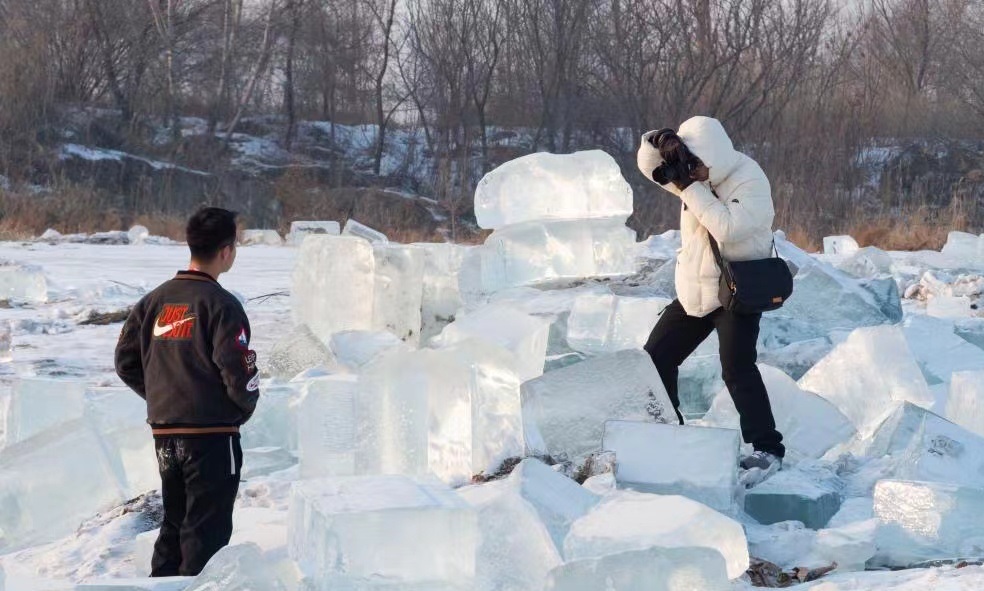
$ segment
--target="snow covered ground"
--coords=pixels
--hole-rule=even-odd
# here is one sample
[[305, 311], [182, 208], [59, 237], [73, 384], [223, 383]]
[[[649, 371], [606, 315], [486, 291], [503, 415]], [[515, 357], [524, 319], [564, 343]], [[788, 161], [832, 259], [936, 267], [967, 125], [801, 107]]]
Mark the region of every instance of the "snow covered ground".
[[[264, 377], [260, 407], [243, 435], [246, 458], [232, 542], [197, 579], [149, 581], [146, 577], [160, 509], [154, 489], [154, 457], [137, 396], [120, 390], [111, 357], [121, 323], [82, 324], [98, 314], [119, 313], [188, 263], [186, 247], [174, 244], [99, 245], [57, 239], [0, 245], [0, 329], [10, 326], [13, 359], [0, 367], [0, 591], [411, 589], [428, 590], [750, 589], [758, 577], [777, 579], [838, 567], [802, 588], [830, 590], [984, 589], [984, 237], [954, 233], [944, 252], [892, 253], [860, 248], [845, 236], [828, 241], [828, 254], [808, 255], [778, 236], [779, 252], [799, 268], [795, 295], [783, 309], [765, 316], [760, 343], [761, 369], [789, 450], [784, 471], [748, 492], [737, 485], [738, 420], [721, 380], [714, 336], [681, 369], [681, 395], [688, 426], [675, 426], [659, 377], [640, 348], [662, 308], [672, 299], [677, 232], [632, 245], [617, 228], [631, 210], [631, 193], [601, 154], [577, 166], [596, 172], [583, 182], [594, 194], [540, 176], [537, 191], [572, 196], [558, 209], [535, 209], [501, 198], [502, 177], [480, 186], [477, 205], [497, 227], [485, 246], [400, 245], [348, 234], [311, 236], [300, 246], [245, 246], [222, 284], [245, 300]], [[547, 160], [524, 163], [545, 173], [558, 171]]]

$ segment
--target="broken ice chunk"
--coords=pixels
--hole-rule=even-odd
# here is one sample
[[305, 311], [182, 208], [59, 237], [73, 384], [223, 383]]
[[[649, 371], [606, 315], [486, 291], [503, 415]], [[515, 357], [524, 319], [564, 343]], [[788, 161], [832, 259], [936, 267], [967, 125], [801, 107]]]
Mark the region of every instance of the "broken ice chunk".
[[[760, 363], [759, 368], [768, 393], [777, 428], [783, 435], [783, 441], [789, 458], [818, 458], [835, 445], [847, 441], [856, 433], [851, 421], [829, 401], [813, 393], [803, 390], [790, 378], [781, 371]], [[721, 390], [704, 419], [709, 425], [739, 429], [739, 417], [728, 390]]]
[[340, 224], [335, 221], [293, 221], [287, 239], [288, 243], [295, 246], [301, 245], [307, 236], [314, 235], [325, 235], [336, 236], [340, 234]]
[[296, 418], [290, 407], [299, 399], [299, 391], [291, 385], [268, 385], [263, 388], [254, 413], [248, 422], [241, 427], [243, 448], [275, 447], [287, 450], [296, 450], [298, 446]]
[[906, 403], [896, 409], [880, 426], [868, 444], [866, 451], [870, 457], [891, 456], [894, 461], [893, 476], [900, 479], [955, 483], [970, 486], [984, 486], [984, 438], [957, 425], [921, 407]]
[[413, 479], [405, 476], [389, 475], [299, 481], [294, 484], [290, 498], [289, 553], [312, 582], [326, 587], [334, 580], [371, 580], [409, 585], [418, 584], [457, 584], [470, 587], [475, 575], [475, 560], [478, 538], [476, 511], [451, 489], [432, 478]]
[[857, 242], [852, 236], [829, 236], [823, 238], [823, 248], [824, 254], [831, 255], [851, 255], [855, 253], [859, 250], [859, 246]]
[[874, 560], [879, 565], [904, 567], [917, 562], [938, 559], [969, 557], [978, 557], [984, 554], [984, 534], [981, 529], [981, 516], [984, 511], [984, 489], [959, 486], [955, 484], [892, 480], [882, 480], [875, 486], [874, 497], [875, 514], [880, 521], [876, 540], [878, 552]]
[[599, 149], [566, 154], [535, 153], [512, 160], [485, 175], [475, 189], [475, 215], [481, 228], [491, 229], [534, 220], [559, 219], [580, 219], [621, 216], [623, 222], [633, 211], [632, 189], [623, 177], [619, 166], [611, 156]]
[[735, 513], [737, 508], [736, 496], [738, 455], [740, 435], [737, 430], [626, 421], [607, 421], [605, 427], [602, 448], [616, 454], [616, 480], [620, 487], [651, 493], [680, 495], [688, 497], [724, 513]]
[[367, 226], [359, 222], [351, 218], [346, 221], [342, 235], [349, 235], [359, 237], [373, 243], [388, 243], [389, 241], [385, 234]]
[[240, 238], [240, 244], [248, 246], [251, 245], [257, 245], [280, 246], [285, 242], [276, 229], [248, 229], [242, 231]]
[[836, 477], [820, 478], [811, 478], [810, 474], [794, 469], [786, 469], [777, 473], [764, 482], [748, 490], [745, 496], [745, 511], [761, 524], [772, 524], [787, 521], [797, 521], [812, 529], [823, 529], [840, 508], [842, 499]]
[[869, 436], [880, 422], [901, 402], [906, 401], [926, 407], [932, 406], [934, 399], [900, 328], [895, 326], [877, 326], [857, 329], [799, 380], [799, 387], [818, 394], [832, 403], [853, 422], [860, 434]]
[[[495, 591], [505, 589], [542, 589], [548, 572], [562, 563], [558, 549], [534, 507], [520, 494], [520, 490], [512, 482], [501, 481], [459, 489], [459, 494], [477, 510], [480, 542], [476, 562], [476, 588], [482, 591]], [[567, 478], [555, 474], [557, 478]]]
[[514, 470], [507, 480], [511, 488], [533, 506], [548, 530], [559, 552], [563, 550], [563, 544], [573, 522], [587, 514], [600, 500], [597, 496], [579, 485], [571, 479], [559, 473], [539, 460], [529, 458], [522, 461]]
[[45, 303], [48, 298], [47, 284], [42, 268], [32, 265], [27, 265], [6, 261], [0, 261], [0, 301], [7, 301], [33, 303]]
[[646, 352], [635, 350], [626, 350], [584, 361], [548, 373], [522, 384], [524, 428], [529, 446], [542, 445], [549, 454], [555, 456], [566, 454], [571, 460], [600, 449], [605, 421], [614, 419], [649, 420], [675, 424], [678, 420], [658, 373]]
[[566, 539], [564, 556], [568, 561], [601, 557], [622, 552], [647, 549], [655, 547], [667, 548], [702, 547], [718, 551], [725, 558], [728, 578], [734, 579], [744, 574], [749, 564], [747, 544], [742, 525], [700, 503], [684, 497], [656, 495], [621, 490], [606, 498], [589, 513], [574, 523]]
[[623, 552], [595, 558], [571, 561], [555, 568], [550, 572], [545, 591], [694, 591], [725, 591], [730, 589], [725, 561], [719, 551], [702, 547], [667, 548], [656, 547], [647, 549]]
[[910, 349], [917, 360], [929, 384], [949, 383], [954, 372], [984, 369], [984, 351], [956, 335], [954, 331], [954, 325], [948, 321], [921, 315], [915, 315], [907, 317], [902, 326]]

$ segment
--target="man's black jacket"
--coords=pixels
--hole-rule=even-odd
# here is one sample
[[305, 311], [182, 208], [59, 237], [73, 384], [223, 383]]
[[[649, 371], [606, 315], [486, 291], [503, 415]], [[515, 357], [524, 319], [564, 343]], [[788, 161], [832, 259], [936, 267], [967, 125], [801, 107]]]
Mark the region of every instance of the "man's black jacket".
[[238, 427], [252, 415], [259, 396], [259, 375], [256, 365], [256, 353], [249, 348], [251, 334], [248, 319], [240, 302], [207, 274], [194, 271], [183, 271], [141, 299], [131, 312], [123, 327], [115, 354], [116, 372], [124, 382], [147, 401], [148, 421], [155, 429], [188, 428], [191, 435], [197, 430], [219, 427]]

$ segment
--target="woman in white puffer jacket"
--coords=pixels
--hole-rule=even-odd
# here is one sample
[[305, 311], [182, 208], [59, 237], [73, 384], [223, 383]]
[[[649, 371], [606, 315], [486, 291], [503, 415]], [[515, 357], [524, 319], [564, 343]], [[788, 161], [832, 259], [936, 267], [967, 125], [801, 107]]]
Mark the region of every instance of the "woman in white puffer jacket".
[[[645, 347], [657, 368], [680, 418], [677, 384], [679, 366], [715, 329], [718, 333], [723, 377], [740, 416], [743, 439], [754, 446], [755, 453], [742, 459], [740, 466], [748, 471], [743, 478], [749, 485], [766, 477], [780, 468], [784, 450], [781, 434], [777, 431], [767, 392], [757, 367], [757, 343], [761, 314], [738, 314], [722, 309], [718, 294], [721, 271], [710, 246], [709, 233], [718, 241], [722, 257], [730, 262], [768, 258], [772, 250], [774, 209], [769, 182], [761, 168], [754, 160], [736, 150], [720, 122], [710, 117], [694, 117], [684, 122], [676, 132], [666, 129], [644, 133], [638, 153], [638, 165], [643, 174], [680, 199], [682, 247], [678, 255], [675, 280], [678, 299], [671, 303], [662, 314]], [[667, 166], [690, 158], [689, 177], [667, 182]]]

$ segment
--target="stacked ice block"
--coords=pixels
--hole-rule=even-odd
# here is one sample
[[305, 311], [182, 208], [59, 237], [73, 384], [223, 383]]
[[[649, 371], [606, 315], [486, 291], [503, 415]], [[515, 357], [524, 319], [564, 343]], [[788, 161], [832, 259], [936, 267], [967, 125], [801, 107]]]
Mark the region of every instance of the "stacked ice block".
[[520, 383], [514, 356], [499, 346], [476, 340], [466, 340], [442, 349], [425, 349], [414, 351], [394, 351], [381, 355], [361, 369], [355, 404], [356, 424], [355, 474], [397, 473], [415, 475], [433, 473], [446, 482], [463, 483], [479, 472], [494, 470], [504, 459], [521, 455], [524, 447], [519, 390]]
[[425, 251], [413, 246], [370, 242], [360, 237], [320, 235], [305, 238], [294, 272], [292, 289], [295, 322], [308, 325], [322, 342], [328, 342], [334, 333], [347, 330], [386, 330], [414, 345], [420, 339]]
[[512, 160], [487, 174], [476, 188], [475, 201], [476, 216], [481, 227], [495, 230], [482, 246], [473, 250], [466, 260], [462, 275], [462, 291], [471, 294], [493, 293], [505, 288], [550, 280], [627, 274], [635, 270], [635, 248], [633, 232], [625, 226], [625, 221], [632, 212], [632, 189], [622, 176], [618, 165], [611, 156], [596, 150], [566, 155], [538, 153]]

